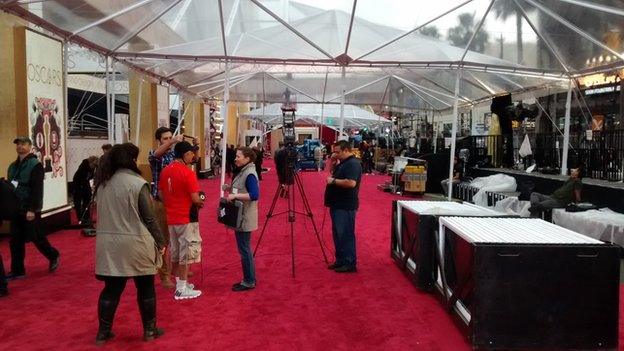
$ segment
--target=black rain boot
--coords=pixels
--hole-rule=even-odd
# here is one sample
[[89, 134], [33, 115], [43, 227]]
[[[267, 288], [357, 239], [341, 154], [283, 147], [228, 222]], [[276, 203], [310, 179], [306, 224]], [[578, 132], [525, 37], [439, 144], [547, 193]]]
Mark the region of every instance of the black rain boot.
[[150, 341], [159, 337], [164, 334], [164, 330], [156, 327], [156, 298], [150, 298], [146, 299], [138, 300], [140, 313], [144, 330], [144, 334], [143, 337], [144, 341]]
[[115, 313], [119, 302], [119, 300], [115, 301], [111, 300], [100, 299], [98, 305], [98, 309], [99, 325], [98, 332], [96, 338], [96, 345], [100, 346], [105, 344], [106, 342], [114, 337], [114, 335], [111, 331]]

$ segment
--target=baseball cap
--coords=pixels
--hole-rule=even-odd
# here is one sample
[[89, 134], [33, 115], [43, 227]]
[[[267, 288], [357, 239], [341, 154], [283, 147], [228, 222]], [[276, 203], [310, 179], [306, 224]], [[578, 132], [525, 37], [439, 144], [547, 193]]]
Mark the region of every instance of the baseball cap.
[[174, 146], [174, 154], [176, 158], [181, 158], [186, 152], [191, 151], [196, 151], [200, 148], [198, 146], [194, 146], [189, 143], [190, 142], [183, 141], [178, 143]]
[[31, 145], [32, 145], [32, 141], [29, 137], [25, 136], [20, 136], [16, 138], [13, 141], [14, 144], [23, 143], [27, 143]]

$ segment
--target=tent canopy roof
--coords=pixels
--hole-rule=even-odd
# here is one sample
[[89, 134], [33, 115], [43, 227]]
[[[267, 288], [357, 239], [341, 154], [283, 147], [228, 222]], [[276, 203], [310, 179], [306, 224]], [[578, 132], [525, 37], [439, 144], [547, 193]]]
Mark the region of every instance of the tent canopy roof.
[[[311, 123], [318, 124], [322, 124], [336, 129], [340, 123], [340, 105], [306, 104], [297, 104], [297, 110], [295, 114], [297, 120], [304, 120]], [[391, 123], [391, 121], [374, 113], [354, 105], [344, 104], [344, 124], [345, 128], [356, 128], [373, 127], [389, 123]], [[281, 124], [282, 120], [282, 104], [275, 103], [251, 111], [243, 114], [243, 117], [260, 120], [268, 124], [277, 125]]]
[[463, 102], [473, 101], [499, 94], [553, 85], [559, 87], [562, 80], [589, 73], [618, 69], [624, 65], [624, 2], [617, 0], [439, 0], [426, 6], [412, 1], [337, 0], [333, 1], [283, 0], [50, 0], [44, 1], [0, 0], [2, 9], [19, 15], [60, 36], [151, 74], [191, 94], [207, 98], [220, 98], [224, 85], [225, 61], [232, 66], [229, 78], [232, 100], [278, 102], [285, 88], [298, 92], [299, 101], [335, 103], [342, 86], [347, 92], [347, 102], [355, 104], [385, 105], [409, 109], [447, 109], [453, 98], [457, 69], [463, 70], [459, 95]]

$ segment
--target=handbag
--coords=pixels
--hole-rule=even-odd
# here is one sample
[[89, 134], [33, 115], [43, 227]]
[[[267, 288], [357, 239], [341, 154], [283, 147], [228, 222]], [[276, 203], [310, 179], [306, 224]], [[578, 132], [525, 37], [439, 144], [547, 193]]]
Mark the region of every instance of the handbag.
[[241, 201], [237, 200], [230, 202], [225, 198], [221, 198], [219, 201], [218, 212], [217, 214], [218, 218], [217, 217], [218, 222], [223, 224], [228, 227], [236, 229], [240, 228], [243, 218], [242, 212], [243, 210], [243, 204]]

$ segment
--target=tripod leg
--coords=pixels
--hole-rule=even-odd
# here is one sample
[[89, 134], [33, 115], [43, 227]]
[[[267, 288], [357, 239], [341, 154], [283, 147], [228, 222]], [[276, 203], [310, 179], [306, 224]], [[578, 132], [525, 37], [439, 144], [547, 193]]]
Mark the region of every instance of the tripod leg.
[[327, 264], [329, 263], [318, 231], [310, 205], [304, 191], [302, 183], [299, 177], [299, 174], [295, 174], [295, 181], [301, 195], [305, 210], [307, 215], [310, 219], [312, 223], [314, 231], [322, 253], [325, 263]]
[[295, 278], [295, 253], [294, 234], [294, 222], [292, 222], [290, 223], [291, 231], [291, 265], [292, 263], [291, 269], [292, 273], [292, 277]]
[[254, 249], [253, 256], [254, 258], [256, 255], [256, 253], [260, 244], [266, 229], [269, 220], [273, 215], [274, 210], [278, 199], [281, 188], [281, 185], [278, 185], [278, 188], [277, 188], [270, 208], [266, 216], [266, 220], [265, 221], [259, 238]]
[[294, 232], [295, 214], [296, 216], [295, 207], [295, 193], [292, 188], [292, 184], [289, 185], [288, 208], [288, 217], [290, 224], [291, 248], [291, 267], [292, 277], [295, 278], [295, 249], [294, 236]]

